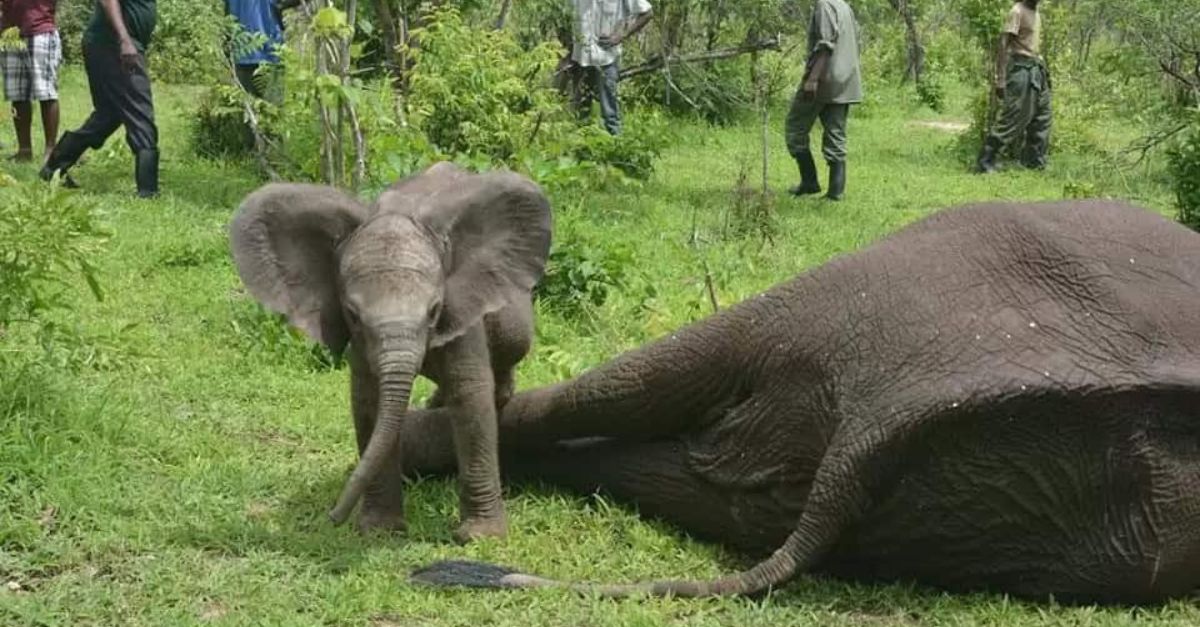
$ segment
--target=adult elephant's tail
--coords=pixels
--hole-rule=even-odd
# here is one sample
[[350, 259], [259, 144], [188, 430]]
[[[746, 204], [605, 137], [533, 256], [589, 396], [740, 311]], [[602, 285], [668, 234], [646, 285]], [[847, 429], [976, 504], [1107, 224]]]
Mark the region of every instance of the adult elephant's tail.
[[464, 587], [494, 589], [521, 589], [551, 587], [562, 588], [609, 597], [653, 596], [696, 597], [750, 595], [762, 592], [786, 582], [796, 574], [811, 565], [798, 558], [814, 554], [811, 547], [804, 546], [797, 533], [793, 533], [784, 545], [771, 556], [748, 570], [707, 581], [660, 581], [621, 585], [576, 583], [557, 581], [523, 573], [504, 567], [479, 562], [461, 561], [442, 561], [419, 569], [411, 575], [414, 582], [441, 587]]

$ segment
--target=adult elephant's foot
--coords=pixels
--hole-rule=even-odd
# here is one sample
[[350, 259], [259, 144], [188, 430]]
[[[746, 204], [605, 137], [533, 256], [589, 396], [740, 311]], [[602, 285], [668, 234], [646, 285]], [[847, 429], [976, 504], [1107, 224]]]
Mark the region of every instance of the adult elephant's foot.
[[499, 514], [487, 517], [477, 517], [469, 518], [460, 523], [453, 533], [454, 540], [460, 544], [465, 544], [481, 538], [489, 537], [500, 538], [506, 537], [508, 531], [507, 518], [503, 512]]
[[360, 533], [365, 534], [378, 531], [392, 533], [405, 533], [407, 529], [406, 518], [403, 511], [390, 511], [377, 507], [369, 508], [365, 506], [358, 516], [357, 528]]

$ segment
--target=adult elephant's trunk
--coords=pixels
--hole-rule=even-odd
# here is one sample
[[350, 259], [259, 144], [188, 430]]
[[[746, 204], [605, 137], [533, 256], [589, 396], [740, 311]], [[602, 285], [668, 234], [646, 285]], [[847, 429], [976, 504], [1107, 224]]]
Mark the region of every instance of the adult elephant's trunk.
[[423, 342], [410, 341], [394, 342], [392, 346], [385, 345], [379, 356], [378, 368], [379, 388], [379, 412], [369, 441], [355, 469], [347, 481], [336, 505], [328, 514], [335, 525], [344, 523], [372, 481], [388, 463], [393, 463], [392, 457], [403, 420], [408, 408], [413, 381], [423, 361]]

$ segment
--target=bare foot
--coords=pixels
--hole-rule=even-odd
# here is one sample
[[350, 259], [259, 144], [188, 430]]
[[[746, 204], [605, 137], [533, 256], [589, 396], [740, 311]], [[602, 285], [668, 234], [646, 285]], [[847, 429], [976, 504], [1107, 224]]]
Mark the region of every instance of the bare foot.
[[365, 534], [375, 531], [380, 531], [404, 534], [407, 530], [407, 523], [403, 512], [390, 512], [377, 509], [363, 509], [358, 516], [357, 529], [360, 533]]
[[19, 151], [9, 157], [9, 161], [20, 162], [27, 162], [32, 161], [32, 151]]
[[465, 544], [480, 538], [489, 537], [502, 538], [506, 537], [508, 529], [506, 516], [502, 512], [501, 514], [485, 518], [471, 518], [464, 521], [453, 532], [453, 539], [460, 544]]

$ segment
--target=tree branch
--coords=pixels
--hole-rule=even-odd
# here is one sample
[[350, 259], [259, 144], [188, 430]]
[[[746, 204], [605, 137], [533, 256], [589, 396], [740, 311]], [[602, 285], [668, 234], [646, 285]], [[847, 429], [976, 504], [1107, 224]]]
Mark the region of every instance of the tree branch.
[[764, 50], [778, 50], [780, 45], [779, 37], [770, 38], [744, 44], [739, 46], [692, 54], [663, 56], [657, 55], [638, 65], [623, 69], [620, 73], [620, 80], [625, 80], [656, 71], [670, 64], [691, 63], [705, 63], [738, 56]]

